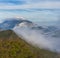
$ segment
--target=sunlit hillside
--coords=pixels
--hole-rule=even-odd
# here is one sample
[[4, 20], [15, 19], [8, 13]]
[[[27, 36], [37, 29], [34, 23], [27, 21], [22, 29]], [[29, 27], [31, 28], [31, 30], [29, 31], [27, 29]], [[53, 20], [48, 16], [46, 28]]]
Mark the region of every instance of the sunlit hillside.
[[34, 47], [27, 43], [16, 35], [13, 31], [9, 30], [7, 31], [1, 31], [0, 34], [0, 58], [60, 58], [60, 56], [56, 53], [45, 50]]

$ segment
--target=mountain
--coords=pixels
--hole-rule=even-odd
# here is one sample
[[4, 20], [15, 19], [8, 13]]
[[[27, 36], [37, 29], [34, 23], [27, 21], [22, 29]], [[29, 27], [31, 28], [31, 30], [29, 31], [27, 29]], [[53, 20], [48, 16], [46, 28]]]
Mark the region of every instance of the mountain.
[[52, 32], [58, 30], [56, 29], [59, 29], [54, 26], [47, 26], [47, 28], [45, 28], [44, 32]]
[[44, 29], [43, 32], [44, 34], [49, 36], [52, 37], [56, 38], [60, 38], [60, 29], [58, 27], [54, 26], [46, 26], [48, 27]]
[[0, 58], [58, 58], [59, 57], [60, 58], [59, 54], [52, 52], [47, 50], [41, 49], [34, 47], [31, 45], [27, 43], [23, 40], [22, 41], [22, 37], [18, 37], [13, 31], [9, 30], [5, 31], [1, 31], [0, 34]]
[[24, 40], [28, 43], [34, 46], [34, 45], [40, 47], [38, 48], [43, 48], [51, 51], [60, 52], [60, 29], [58, 27], [54, 26], [50, 26], [42, 27], [44, 26], [39, 26], [36, 24], [28, 20], [26, 20], [15, 18], [10, 18], [6, 19], [3, 23], [0, 23], [0, 30], [2, 31], [7, 30], [11, 30], [15, 32], [19, 37], [22, 36], [23, 37], [23, 41]]
[[0, 29], [5, 30], [6, 30], [10, 29], [8, 30], [12, 29], [17, 25], [19, 25], [21, 27], [25, 27], [33, 29], [43, 29], [43, 27], [42, 26], [38, 26], [38, 25], [28, 20], [21, 19], [17, 18], [6, 18], [5, 21], [4, 20], [1, 24], [0, 22]]
[[30, 21], [17, 18], [8, 18], [6, 19], [5, 20], [3, 23], [0, 23], [0, 29], [4, 30], [8, 30], [9, 28], [9, 30], [13, 28], [20, 23], [24, 22], [22, 23], [26, 22], [29, 23], [33, 23], [31, 22]]

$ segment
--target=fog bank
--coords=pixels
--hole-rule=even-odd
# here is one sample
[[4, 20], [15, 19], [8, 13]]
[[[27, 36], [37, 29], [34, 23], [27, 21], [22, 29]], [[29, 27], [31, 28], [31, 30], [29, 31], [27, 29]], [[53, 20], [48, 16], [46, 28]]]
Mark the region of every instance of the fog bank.
[[29, 28], [25, 27], [23, 27], [17, 26], [13, 28], [13, 30], [19, 37], [22, 36], [23, 38], [22, 39], [31, 44], [40, 48], [47, 49], [51, 51], [58, 52], [60, 52], [60, 39], [58, 38], [46, 37], [44, 36], [46, 35], [41, 34], [41, 31], [37, 30], [33, 30]]

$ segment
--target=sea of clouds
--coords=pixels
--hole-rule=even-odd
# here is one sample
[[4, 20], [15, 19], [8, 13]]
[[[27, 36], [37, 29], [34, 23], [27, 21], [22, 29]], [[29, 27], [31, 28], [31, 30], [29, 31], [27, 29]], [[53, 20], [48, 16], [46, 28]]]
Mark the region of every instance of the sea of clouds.
[[47, 36], [47, 38], [43, 33], [42, 35], [41, 30], [34, 30], [33, 28], [33, 30], [27, 27], [23, 27], [25, 26], [21, 27], [19, 24], [17, 27], [16, 25], [13, 29], [13, 30], [20, 38], [22, 35], [23, 38], [22, 39], [29, 43], [30, 44], [31, 44], [37, 47], [45, 49], [56, 52], [60, 52], [60, 38], [56, 38]]

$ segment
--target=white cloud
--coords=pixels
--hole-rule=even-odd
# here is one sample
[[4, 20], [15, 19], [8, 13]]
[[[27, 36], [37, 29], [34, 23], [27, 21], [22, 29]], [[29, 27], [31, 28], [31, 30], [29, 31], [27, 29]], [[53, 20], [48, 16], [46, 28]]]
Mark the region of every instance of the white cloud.
[[7, 4], [9, 5], [5, 4], [0, 4], [0, 9], [23, 9], [36, 8], [53, 8], [60, 9], [60, 2], [41, 2], [37, 3], [29, 3], [21, 5], [13, 5]]
[[29, 28], [25, 27], [22, 28], [19, 24], [19, 26], [15, 26], [13, 29], [13, 30], [19, 37], [22, 36], [22, 39], [31, 44], [40, 48], [42, 48], [50, 50], [56, 52], [60, 52], [60, 39], [58, 38], [48, 37], [50, 36], [45, 37], [45, 35], [41, 33], [43, 31], [41, 30], [37, 30], [33, 29], [33, 30]]

